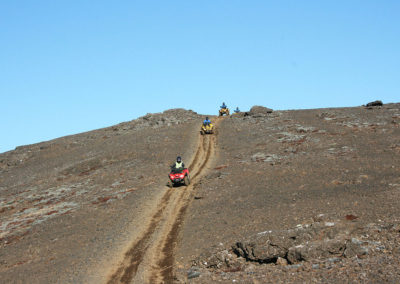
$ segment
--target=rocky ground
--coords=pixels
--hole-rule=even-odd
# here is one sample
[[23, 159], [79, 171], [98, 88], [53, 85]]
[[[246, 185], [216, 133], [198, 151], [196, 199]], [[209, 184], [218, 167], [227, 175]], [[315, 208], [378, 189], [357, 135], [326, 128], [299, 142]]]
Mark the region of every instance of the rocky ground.
[[[375, 104], [365, 107], [283, 111], [274, 111], [260, 107], [222, 119], [218, 124], [215, 154], [211, 163], [213, 167], [199, 176], [190, 194], [191, 202], [185, 203], [184, 220], [173, 241], [175, 279], [167, 282], [188, 283], [345, 282], [399, 282], [400, 250], [400, 211], [398, 204], [400, 193], [400, 104]], [[191, 111], [176, 109], [157, 114], [150, 114], [135, 120], [107, 128], [22, 147], [0, 155], [0, 279], [5, 283], [50, 283], [105, 282], [132, 242], [145, 230], [155, 212], [168, 214], [169, 210], [157, 211], [167, 189], [165, 185], [168, 166], [179, 153], [186, 161], [193, 160], [198, 146], [199, 124], [203, 117]]]
[[150, 114], [135, 120], [107, 128], [32, 145], [19, 147], [15, 150], [0, 155], [0, 278], [2, 283], [77, 283], [88, 277], [88, 281], [97, 282], [106, 278], [109, 262], [118, 257], [125, 244], [132, 238], [132, 232], [139, 231], [143, 221], [155, 202], [160, 199], [165, 190], [169, 166], [179, 154], [185, 159], [192, 155], [191, 150], [195, 146], [200, 116], [193, 112], [178, 109], [167, 111], [161, 114]]
[[[180, 282], [199, 283], [221, 282], [225, 283], [306, 282], [398, 282], [400, 278], [398, 270], [399, 262], [399, 233], [400, 212], [398, 204], [400, 196], [400, 104], [388, 104], [381, 107], [367, 107], [245, 113], [224, 120], [220, 125], [218, 165], [201, 183], [196, 192], [197, 196], [187, 216], [177, 254], [177, 277]], [[323, 216], [323, 221], [319, 220], [318, 216]]]

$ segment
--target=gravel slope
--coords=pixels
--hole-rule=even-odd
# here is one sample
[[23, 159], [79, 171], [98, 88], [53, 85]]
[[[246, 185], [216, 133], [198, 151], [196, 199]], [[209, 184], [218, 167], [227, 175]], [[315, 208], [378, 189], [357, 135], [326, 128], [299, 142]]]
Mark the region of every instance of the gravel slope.
[[150, 114], [139, 119], [111, 127], [23, 147], [0, 155], [0, 201], [1, 207], [0, 240], [0, 278], [3, 283], [66, 283], [89, 282], [96, 283], [104, 279], [121, 255], [125, 247], [141, 229], [143, 222], [166, 190], [165, 185], [170, 165], [179, 153], [185, 160], [192, 156], [191, 149], [195, 147], [200, 116], [192, 112], [178, 109], [167, 111], [161, 114]]
[[[221, 281], [228, 284], [235, 280], [242, 283], [291, 282], [305, 281], [330, 282], [364, 281], [369, 279], [373, 282], [399, 282], [400, 276], [396, 267], [399, 263], [399, 232], [400, 212], [398, 204], [400, 196], [400, 104], [392, 104], [368, 109], [363, 107], [353, 108], [279, 111], [268, 114], [241, 115], [225, 119], [219, 129], [219, 149], [218, 164], [213, 172], [203, 180], [197, 191], [197, 197], [189, 211], [181, 237], [180, 248], [177, 253], [177, 274], [180, 282], [208, 283]], [[274, 238], [283, 238], [287, 231], [302, 226], [317, 227], [321, 224], [314, 220], [322, 213], [327, 223], [341, 224], [338, 234], [331, 237], [319, 237], [328, 242], [342, 240], [343, 251], [333, 251], [330, 255], [310, 257], [299, 252], [306, 261], [288, 259], [288, 251], [293, 244], [280, 245], [268, 239], [257, 241], [260, 233], [271, 232]], [[377, 250], [370, 248], [368, 255], [363, 255], [362, 263], [358, 265], [359, 255], [345, 258], [343, 253], [352, 238], [373, 242], [381, 242], [385, 249]], [[329, 265], [318, 265], [319, 269], [308, 269], [318, 261], [324, 261], [339, 256], [339, 261]], [[282, 248], [283, 254], [271, 253], [271, 244]], [[311, 236], [296, 244], [307, 247], [308, 242], [315, 242]], [[369, 228], [375, 226], [383, 233], [371, 235]], [[353, 225], [362, 230], [360, 234], [352, 233]], [[199, 271], [201, 276], [188, 280], [187, 276], [198, 276]], [[238, 243], [243, 244], [244, 248], [238, 250]], [[279, 255], [280, 263], [276, 264]]]
[[[170, 247], [173, 252], [162, 251], [164, 255], [173, 255], [175, 279], [167, 282], [183, 283], [354, 282], [400, 282], [399, 264], [400, 212], [397, 205], [400, 195], [400, 104], [386, 104], [381, 107], [370, 107], [277, 111], [256, 108], [253, 112], [243, 113], [222, 119], [215, 134], [215, 155], [188, 194], [176, 196], [177, 204], [184, 199], [184, 214], [177, 223], [168, 216], [158, 216], [175, 227], [173, 245], [163, 244], [164, 249]], [[190, 111], [176, 109], [157, 114], [150, 114], [138, 119], [111, 127], [23, 147], [0, 155], [0, 280], [5, 283], [105, 283], [134, 241], [145, 230], [167, 190], [165, 186], [169, 166], [178, 154], [190, 162], [198, 148], [200, 115]], [[148, 259], [158, 259], [153, 245]], [[160, 263], [145, 263], [156, 268]]]

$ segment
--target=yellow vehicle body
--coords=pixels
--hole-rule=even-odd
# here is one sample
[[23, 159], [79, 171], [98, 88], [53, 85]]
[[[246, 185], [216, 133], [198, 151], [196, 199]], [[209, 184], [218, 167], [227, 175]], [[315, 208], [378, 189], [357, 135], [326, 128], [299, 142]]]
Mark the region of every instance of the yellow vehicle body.
[[224, 114], [228, 116], [229, 116], [230, 113], [228, 108], [221, 108], [219, 111], [219, 116], [223, 116]]
[[202, 125], [200, 133], [203, 135], [206, 134], [213, 134], [214, 130], [214, 128], [213, 124], [209, 123], [211, 124]]

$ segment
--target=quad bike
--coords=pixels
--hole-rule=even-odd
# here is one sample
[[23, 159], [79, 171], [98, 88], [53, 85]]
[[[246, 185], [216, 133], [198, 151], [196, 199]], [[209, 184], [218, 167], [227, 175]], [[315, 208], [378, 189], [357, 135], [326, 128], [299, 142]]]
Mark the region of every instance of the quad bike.
[[168, 186], [172, 188], [175, 185], [179, 185], [183, 184], [187, 187], [190, 183], [189, 172], [187, 168], [183, 168], [177, 169], [175, 167], [171, 167], [171, 171], [169, 175]]
[[219, 111], [219, 116], [223, 116], [224, 114], [228, 116], [229, 116], [230, 113], [228, 108], [221, 108]]
[[208, 134], [213, 134], [214, 132], [214, 128], [213, 124], [209, 123], [211, 124], [203, 124], [200, 131], [201, 135]]

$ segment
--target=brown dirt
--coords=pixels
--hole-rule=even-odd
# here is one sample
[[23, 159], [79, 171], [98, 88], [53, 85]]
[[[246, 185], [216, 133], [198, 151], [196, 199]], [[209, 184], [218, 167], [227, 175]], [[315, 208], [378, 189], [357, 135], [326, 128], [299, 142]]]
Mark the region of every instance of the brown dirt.
[[[398, 282], [400, 260], [400, 212], [397, 205], [400, 195], [400, 119], [400, 104], [386, 104], [381, 107], [323, 109], [242, 114], [217, 119], [215, 135], [199, 136], [199, 125], [203, 117], [189, 111], [171, 110], [107, 128], [22, 147], [0, 155], [0, 279], [6, 283], [192, 283], [343, 282]], [[191, 186], [166, 188], [168, 166], [179, 153], [191, 170]], [[309, 232], [293, 237], [291, 232], [302, 232], [303, 228], [320, 228], [321, 233]], [[274, 244], [289, 234], [291, 242]], [[280, 257], [274, 254], [279, 247]]]
[[[262, 264], [235, 258], [234, 248], [236, 243], [246, 241], [251, 243], [260, 234], [271, 231], [279, 238], [280, 233], [300, 225], [313, 224], [314, 217], [324, 213], [330, 223], [338, 224], [340, 220], [347, 220], [349, 227], [354, 221], [362, 228], [376, 224], [385, 228], [400, 224], [400, 211], [397, 203], [400, 197], [400, 153], [394, 150], [400, 141], [399, 121], [392, 120], [400, 111], [400, 104], [392, 104], [379, 108], [370, 109], [362, 108], [323, 109], [275, 112], [264, 116], [241, 116], [224, 119], [219, 128], [219, 157], [214, 172], [203, 178], [195, 195], [202, 197], [193, 202], [186, 217], [176, 255], [176, 275], [180, 283], [230, 283], [234, 280], [238, 283], [313, 282], [357, 282], [370, 280], [374, 282], [399, 282], [400, 276], [395, 268], [399, 263], [399, 246], [395, 240], [400, 236], [399, 232], [382, 229], [380, 235], [369, 234], [368, 242], [381, 242], [387, 252], [370, 249], [370, 253], [362, 259], [341, 257], [339, 262], [324, 266], [318, 264], [318, 269], [309, 268], [317, 259], [283, 266], [275, 264], [277, 257], [270, 263]], [[198, 271], [201, 275], [192, 279], [186, 278], [191, 271]], [[233, 260], [222, 256], [221, 252], [233, 255]], [[346, 238], [359, 237], [350, 233]], [[366, 228], [363, 233], [368, 235]]]
[[[115, 271], [111, 276], [108, 283], [141, 283], [145, 282], [152, 283], [169, 283], [173, 281], [174, 252], [180, 227], [192, 198], [193, 192], [198, 180], [201, 176], [208, 164], [212, 162], [211, 155], [214, 151], [215, 143], [215, 137], [210, 135], [199, 136], [199, 140], [197, 150], [189, 166], [191, 178], [191, 184], [186, 187], [173, 188], [165, 193], [160, 203], [156, 208], [158, 208], [144, 232], [131, 246], [125, 254], [123, 260]], [[152, 263], [149, 267], [148, 263]]]
[[108, 128], [66, 137], [38, 144], [21, 147], [16, 150], [0, 155], [0, 205], [1, 210], [0, 237], [0, 278], [7, 283], [15, 281], [35, 283], [74, 283], [85, 282], [96, 283], [103, 282], [130, 246], [145, 230], [167, 190], [165, 184], [169, 166], [177, 155], [181, 155], [185, 161], [189, 160], [197, 143], [199, 122], [203, 117], [191, 112], [182, 110], [173, 110], [158, 114], [152, 114], [136, 120]]

